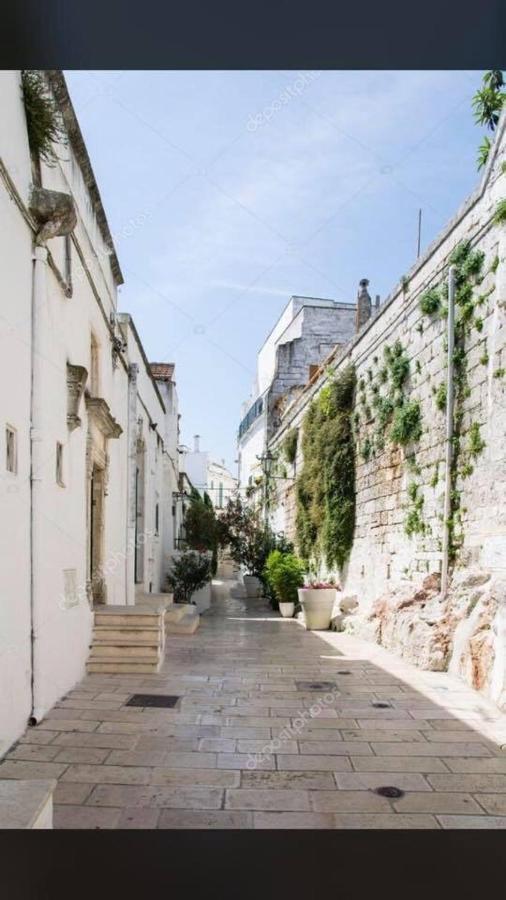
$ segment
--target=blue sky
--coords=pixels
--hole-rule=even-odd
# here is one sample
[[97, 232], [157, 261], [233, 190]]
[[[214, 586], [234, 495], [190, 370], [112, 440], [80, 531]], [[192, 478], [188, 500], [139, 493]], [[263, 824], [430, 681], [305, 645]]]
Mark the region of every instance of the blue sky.
[[106, 72], [66, 72], [67, 83], [89, 152], [125, 278], [118, 307], [132, 314], [150, 360], [175, 362], [184, 442], [199, 432], [202, 446], [235, 470], [235, 439], [242, 401], [248, 397], [255, 372], [256, 352], [292, 294], [355, 300], [359, 278], [370, 278], [370, 294], [385, 297], [415, 259], [418, 209], [423, 208], [422, 249], [435, 237], [477, 182], [476, 153], [482, 134], [473, 121], [470, 102], [482, 75], [477, 72]]

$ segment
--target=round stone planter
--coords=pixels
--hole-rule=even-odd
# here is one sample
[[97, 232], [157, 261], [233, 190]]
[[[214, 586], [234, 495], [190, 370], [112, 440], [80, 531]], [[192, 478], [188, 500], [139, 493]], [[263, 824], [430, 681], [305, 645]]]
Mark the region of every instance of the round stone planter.
[[243, 581], [247, 598], [256, 598], [261, 596], [262, 588], [261, 580], [257, 577], [252, 575], [243, 575]]
[[336, 588], [323, 588], [319, 589], [305, 588], [300, 588], [298, 591], [299, 601], [303, 609], [304, 615], [305, 626], [307, 630], [327, 630], [330, 626], [332, 614], [336, 597]]
[[294, 614], [295, 610], [295, 603], [291, 602], [279, 602], [279, 610], [282, 617], [287, 618], [292, 618]]

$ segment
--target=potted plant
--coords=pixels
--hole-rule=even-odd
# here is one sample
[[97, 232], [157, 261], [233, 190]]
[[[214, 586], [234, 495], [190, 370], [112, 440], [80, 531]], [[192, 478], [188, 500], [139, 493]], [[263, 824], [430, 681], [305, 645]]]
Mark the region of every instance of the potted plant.
[[174, 600], [179, 603], [194, 603], [191, 597], [211, 580], [211, 559], [209, 553], [200, 553], [196, 551], [191, 550], [183, 552], [178, 558], [173, 560], [166, 579], [174, 594]]
[[262, 581], [262, 575], [267, 557], [273, 545], [272, 534], [268, 528], [262, 523], [258, 510], [252, 508], [243, 503], [240, 497], [230, 499], [224, 512], [219, 519], [219, 541], [222, 546], [228, 546], [231, 558], [246, 570], [243, 580], [247, 598], [260, 597], [263, 588]]
[[284, 553], [279, 550], [273, 550], [269, 555], [265, 566], [264, 575], [278, 602], [281, 615], [288, 618], [293, 617], [297, 600], [297, 591], [304, 581], [305, 564], [292, 553]]
[[331, 582], [318, 582], [314, 581], [309, 583], [298, 589], [298, 597], [304, 613], [305, 625], [307, 630], [327, 630], [330, 626], [334, 606], [336, 599], [336, 594], [337, 588], [335, 583]]

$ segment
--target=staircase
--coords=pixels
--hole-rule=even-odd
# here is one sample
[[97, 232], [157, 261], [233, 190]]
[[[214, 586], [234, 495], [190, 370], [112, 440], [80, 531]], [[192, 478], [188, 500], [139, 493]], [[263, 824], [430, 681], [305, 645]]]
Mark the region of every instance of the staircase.
[[190, 604], [174, 604], [172, 594], [139, 594], [135, 606], [122, 606], [114, 605], [95, 608], [93, 638], [87, 665], [87, 673], [117, 674], [154, 673], [159, 671], [163, 661], [166, 634], [192, 635], [199, 626], [200, 617], [195, 606]]
[[87, 666], [88, 673], [132, 674], [139, 673], [155, 673], [159, 671], [163, 660], [165, 635], [164, 628], [164, 603], [153, 606], [106, 606], [95, 610], [93, 640]]

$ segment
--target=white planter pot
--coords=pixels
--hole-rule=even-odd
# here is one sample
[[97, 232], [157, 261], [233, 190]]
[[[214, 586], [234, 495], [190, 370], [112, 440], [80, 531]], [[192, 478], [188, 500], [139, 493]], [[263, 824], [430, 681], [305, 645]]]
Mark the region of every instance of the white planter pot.
[[208, 610], [211, 604], [211, 584], [208, 583], [194, 593], [191, 598], [191, 602], [195, 604], [198, 613], [201, 614], [207, 610]]
[[279, 602], [279, 610], [282, 617], [287, 618], [292, 618], [294, 614], [295, 610], [295, 603], [291, 602]]
[[330, 626], [331, 619], [336, 597], [336, 588], [330, 588], [315, 589], [307, 588], [300, 588], [298, 591], [299, 601], [304, 612], [305, 625], [307, 630], [327, 630]]
[[252, 575], [243, 575], [243, 581], [247, 598], [256, 598], [261, 596], [262, 588], [261, 580], [257, 577]]

